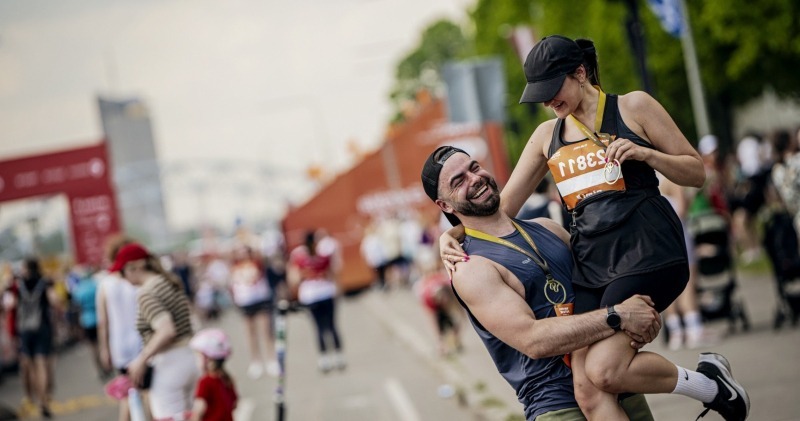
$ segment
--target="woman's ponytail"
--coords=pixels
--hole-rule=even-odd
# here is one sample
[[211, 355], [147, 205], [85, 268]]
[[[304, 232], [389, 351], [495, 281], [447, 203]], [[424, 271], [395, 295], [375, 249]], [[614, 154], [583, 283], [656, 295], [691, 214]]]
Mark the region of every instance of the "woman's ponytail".
[[594, 45], [593, 41], [586, 39], [576, 39], [575, 41], [582, 50], [584, 57], [584, 66], [586, 67], [587, 77], [589, 81], [592, 85], [600, 86], [599, 72], [597, 52]]

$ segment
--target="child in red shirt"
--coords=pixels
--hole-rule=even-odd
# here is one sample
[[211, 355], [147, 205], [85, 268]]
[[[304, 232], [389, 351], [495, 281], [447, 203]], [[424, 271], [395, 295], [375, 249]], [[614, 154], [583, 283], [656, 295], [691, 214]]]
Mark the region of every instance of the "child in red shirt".
[[190, 347], [197, 353], [203, 374], [198, 382], [192, 413], [191, 421], [233, 421], [233, 413], [238, 399], [233, 380], [223, 367], [224, 361], [231, 353], [231, 346], [227, 336], [221, 329], [204, 329], [197, 333], [190, 342]]

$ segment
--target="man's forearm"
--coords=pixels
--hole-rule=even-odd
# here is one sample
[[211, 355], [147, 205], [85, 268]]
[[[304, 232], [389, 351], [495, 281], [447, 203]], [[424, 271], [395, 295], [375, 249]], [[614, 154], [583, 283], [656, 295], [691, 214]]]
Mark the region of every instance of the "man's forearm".
[[588, 313], [563, 317], [553, 317], [537, 320], [534, 324], [533, 334], [528, 349], [524, 352], [532, 358], [541, 358], [566, 354], [612, 336], [615, 332], [606, 322], [606, 310], [597, 310]]

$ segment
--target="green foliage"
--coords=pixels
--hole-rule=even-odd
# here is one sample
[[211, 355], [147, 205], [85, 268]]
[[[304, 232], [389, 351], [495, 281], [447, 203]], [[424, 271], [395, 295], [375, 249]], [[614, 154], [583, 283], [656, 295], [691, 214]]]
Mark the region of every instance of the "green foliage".
[[760, 0], [754, 1], [730, 0], [726, 2], [690, 2], [690, 13], [705, 84], [711, 95], [727, 93], [737, 106], [759, 95], [766, 86], [772, 87], [779, 96], [795, 96], [800, 95], [800, 80], [797, 76], [800, 63], [800, 4], [795, 0]]
[[[625, 23], [629, 13], [625, 2], [617, 0], [582, 2], [578, 5], [561, 0], [476, 0], [463, 31], [453, 22], [439, 21], [424, 32], [420, 47], [406, 57], [398, 68], [398, 87], [391, 96], [395, 101], [412, 98], [417, 88], [439, 82], [438, 78], [428, 77], [429, 83], [420, 80], [427, 69], [437, 69], [448, 59], [493, 55], [501, 57], [505, 67], [507, 84], [507, 120], [505, 134], [511, 161], [515, 162], [534, 128], [553, 114], [538, 105], [517, 104], [525, 82], [520, 60], [508, 38], [514, 26], [524, 25], [533, 28], [537, 38], [552, 34], [560, 34], [573, 38], [588, 38], [594, 41], [599, 54], [601, 83], [607, 92], [624, 93], [639, 89], [643, 86], [629, 42]], [[730, 145], [733, 109], [759, 96], [767, 87], [783, 97], [800, 97], [800, 77], [796, 77], [800, 66], [800, 3], [796, 0], [728, 0], [723, 2], [701, 1], [686, 1], [713, 129], [724, 144]], [[687, 137], [693, 142], [696, 136], [681, 43], [663, 30], [644, 0], [637, 1], [646, 44], [647, 64], [653, 86], [653, 94], [667, 110]]]

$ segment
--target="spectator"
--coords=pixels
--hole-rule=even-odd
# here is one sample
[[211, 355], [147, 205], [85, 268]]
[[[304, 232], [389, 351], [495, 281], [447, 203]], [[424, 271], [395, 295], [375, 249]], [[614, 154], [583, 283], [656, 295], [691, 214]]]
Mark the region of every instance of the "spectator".
[[233, 421], [233, 414], [238, 398], [233, 379], [224, 368], [224, 363], [231, 353], [231, 345], [227, 336], [221, 329], [206, 329], [197, 333], [190, 342], [190, 346], [199, 356], [200, 369], [202, 373], [197, 386], [192, 412], [192, 421]]
[[[318, 367], [324, 374], [334, 368], [344, 369], [347, 364], [342, 353], [342, 345], [335, 321], [335, 300], [338, 289], [332, 279], [332, 260], [330, 255], [321, 255], [317, 247], [317, 239], [314, 231], [309, 231], [306, 235], [304, 245], [299, 246], [291, 252], [289, 259], [289, 267], [286, 275], [290, 285], [297, 285], [298, 291], [298, 301], [309, 309], [315, 323], [319, 350]], [[328, 354], [331, 344], [334, 352]]]
[[[273, 295], [261, 266], [260, 260], [255, 257], [252, 249], [241, 244], [234, 250], [234, 261], [231, 271], [230, 278], [233, 301], [241, 311], [246, 322], [248, 343], [249, 344], [251, 361], [248, 367], [247, 373], [250, 378], [256, 379], [262, 376], [265, 369], [270, 376], [277, 376], [279, 369], [275, 356], [275, 346], [272, 328]], [[262, 358], [261, 348], [259, 344], [262, 338], [265, 344], [266, 362]]]
[[97, 296], [98, 284], [90, 270], [81, 274], [77, 283], [73, 288], [71, 295], [73, 301], [79, 308], [79, 323], [82, 330], [82, 335], [91, 352], [97, 373], [99, 378], [104, 379], [108, 376], [110, 370], [103, 365], [101, 361], [98, 343], [98, 333]]
[[416, 292], [428, 315], [437, 337], [438, 350], [440, 355], [445, 356], [462, 350], [462, 345], [460, 337], [461, 317], [463, 313], [460, 309], [452, 290], [449, 278], [443, 269], [441, 262], [433, 249], [427, 249], [419, 253], [419, 261], [422, 274], [420, 279], [415, 285]]
[[49, 386], [51, 382], [48, 366], [48, 359], [51, 354], [53, 345], [52, 340], [53, 328], [51, 316], [53, 309], [59, 305], [55, 294], [52, 281], [44, 277], [38, 261], [34, 258], [29, 258], [25, 260], [21, 277], [17, 282], [17, 295], [15, 299], [17, 333], [20, 340], [20, 354], [21, 376], [24, 382], [33, 382], [30, 386], [26, 385], [25, 389], [34, 391], [38, 398], [42, 416], [48, 419], [52, 417], [49, 407], [50, 395]]
[[181, 416], [191, 408], [194, 388], [198, 375], [192, 352], [188, 345], [193, 333], [190, 317], [190, 306], [179, 280], [161, 267], [159, 260], [139, 244], [133, 243], [121, 247], [110, 270], [119, 271], [126, 280], [139, 288], [137, 295], [138, 310], [137, 327], [144, 344], [142, 351], [128, 366], [127, 371], [133, 383], [150, 389], [150, 404], [153, 417], [159, 419]]
[[[101, 364], [105, 370], [115, 370], [121, 374], [127, 373], [127, 367], [142, 350], [142, 340], [136, 328], [137, 312], [137, 288], [122, 278], [118, 271], [111, 271], [105, 270], [96, 273], [95, 277], [99, 280], [96, 298], [98, 338], [98, 346]], [[108, 241], [105, 258], [107, 266], [111, 267], [121, 247], [132, 242], [129, 238], [122, 236], [115, 236]], [[120, 399], [119, 404], [119, 421], [127, 421], [130, 417], [127, 399]], [[142, 390], [145, 402], [147, 402], [147, 393]]]

